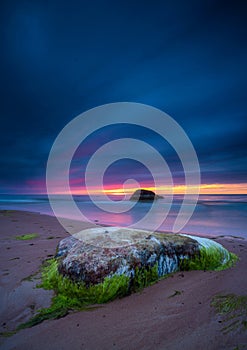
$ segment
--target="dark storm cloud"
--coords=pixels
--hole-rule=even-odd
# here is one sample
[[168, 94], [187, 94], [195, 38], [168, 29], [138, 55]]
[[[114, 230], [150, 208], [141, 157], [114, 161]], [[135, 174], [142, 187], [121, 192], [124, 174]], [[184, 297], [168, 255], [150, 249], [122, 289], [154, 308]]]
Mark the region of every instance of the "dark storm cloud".
[[[2, 152], [1, 178], [4, 189], [11, 185], [22, 184], [31, 179], [40, 179], [44, 177], [46, 160], [55, 137], [70, 120], [81, 112], [101, 104], [119, 101], [135, 101], [153, 105], [167, 112], [184, 128], [196, 148], [203, 172], [203, 181], [219, 181], [227, 176], [232, 183], [242, 181], [246, 174], [246, 140], [245, 136], [247, 115], [246, 85], [247, 79], [246, 6], [244, 1], [200, 1], [149, 2], [111, 1], [81, 2], [49, 1], [39, 1], [1, 1], [0, 21], [2, 54], [0, 58], [1, 76], [1, 132], [0, 145]], [[175, 158], [169, 152], [170, 162]], [[175, 159], [172, 167], [178, 167]], [[162, 147], [157, 140], [157, 147]]]

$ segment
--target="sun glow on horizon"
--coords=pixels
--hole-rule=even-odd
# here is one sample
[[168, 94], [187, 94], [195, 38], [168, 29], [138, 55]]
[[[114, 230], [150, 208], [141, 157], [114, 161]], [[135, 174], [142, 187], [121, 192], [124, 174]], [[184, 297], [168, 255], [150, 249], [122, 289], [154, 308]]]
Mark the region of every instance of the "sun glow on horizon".
[[[194, 194], [198, 193], [198, 187], [189, 186], [181, 185], [174, 185], [171, 192], [171, 188], [167, 186], [163, 186], [155, 187], [147, 185], [148, 186], [132, 187], [121, 187], [121, 185], [113, 184], [104, 187], [104, 191], [98, 188], [72, 187], [70, 193], [66, 193], [60, 189], [56, 188], [58, 189], [52, 194], [59, 194], [64, 195], [68, 194], [77, 195], [109, 195], [120, 196], [131, 195], [135, 191], [141, 188], [153, 191], [158, 194], [162, 195], [167, 194], [186, 194], [184, 193]], [[228, 184], [218, 183], [211, 184], [201, 184], [199, 190], [199, 194], [247, 194], [247, 183]]]

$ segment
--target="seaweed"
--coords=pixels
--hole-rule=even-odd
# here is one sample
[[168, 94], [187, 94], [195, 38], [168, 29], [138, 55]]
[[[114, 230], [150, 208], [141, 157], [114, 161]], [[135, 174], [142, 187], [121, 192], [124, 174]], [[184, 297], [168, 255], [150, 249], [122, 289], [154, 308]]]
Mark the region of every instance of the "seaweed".
[[158, 270], [157, 263], [154, 267], [147, 269], [140, 269], [136, 268], [134, 276], [132, 278], [124, 275], [114, 275], [110, 277], [106, 277], [102, 283], [87, 287], [83, 282], [73, 282], [67, 277], [58, 273], [58, 265], [59, 261], [56, 259], [51, 259], [46, 261], [42, 268], [42, 283], [37, 287], [49, 290], [54, 290], [55, 294], [52, 300], [50, 307], [38, 310], [37, 314], [27, 322], [22, 324], [17, 327], [18, 330], [34, 326], [48, 319], [57, 319], [65, 316], [71, 311], [88, 310], [88, 307], [95, 304], [102, 304], [140, 290], [158, 280]]
[[129, 292], [135, 292], [140, 291], [144, 288], [153, 284], [157, 282], [159, 278], [158, 271], [158, 263], [157, 263], [152, 267], [141, 268], [137, 268], [136, 267], [135, 272], [130, 280], [130, 283]]
[[229, 294], [225, 295], [216, 295], [211, 302], [211, 306], [215, 308], [216, 312], [222, 317], [222, 321], [224, 325], [221, 331], [225, 334], [237, 330], [243, 331], [247, 329], [247, 295], [242, 295], [238, 296], [234, 294]]
[[227, 269], [233, 266], [239, 258], [234, 254], [229, 252], [229, 259], [225, 259], [225, 251], [217, 249], [218, 248], [213, 246], [209, 248], [201, 247], [199, 252], [193, 257], [188, 258], [184, 258], [180, 260], [179, 268], [184, 271], [195, 270], [203, 270], [205, 271], [210, 270], [219, 271]]
[[18, 236], [15, 237], [16, 240], [31, 240], [40, 236], [36, 233], [32, 233], [30, 234], [25, 234]]
[[8, 331], [0, 332], [0, 336], [7, 338], [12, 336], [17, 333], [17, 330], [13, 330], [15, 331]]

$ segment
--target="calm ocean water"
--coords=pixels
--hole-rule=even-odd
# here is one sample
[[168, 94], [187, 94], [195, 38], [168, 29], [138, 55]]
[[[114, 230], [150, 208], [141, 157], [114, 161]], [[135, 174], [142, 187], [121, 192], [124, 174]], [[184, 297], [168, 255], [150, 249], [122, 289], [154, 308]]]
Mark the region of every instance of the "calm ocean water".
[[[226, 235], [231, 236], [237, 236], [247, 238], [247, 195], [201, 195], [198, 202], [195, 210], [190, 220], [182, 230], [183, 233], [196, 234], [210, 236]], [[87, 218], [92, 221], [97, 220], [99, 223], [118, 226], [128, 226], [139, 221], [150, 209], [151, 203], [138, 203], [129, 211], [120, 214], [106, 213], [93, 204], [87, 196], [74, 196], [78, 207]], [[54, 215], [49, 203], [47, 196], [43, 195], [0, 195], [0, 209], [11, 209], [38, 212], [43, 214]], [[170, 231], [179, 210], [181, 204], [182, 196], [175, 195], [173, 201], [170, 211], [166, 219], [162, 223], [159, 229], [163, 231]], [[164, 217], [164, 208], [166, 204], [166, 199], [156, 201], [158, 208], [155, 215], [152, 219], [154, 223]], [[66, 197], [59, 197], [58, 199], [64, 207], [64, 216], [66, 216]], [[67, 215], [68, 218], [76, 219], [78, 218]], [[115, 203], [112, 203], [112, 209], [114, 210]], [[103, 204], [99, 197], [98, 203]], [[148, 227], [139, 227], [143, 229]]]

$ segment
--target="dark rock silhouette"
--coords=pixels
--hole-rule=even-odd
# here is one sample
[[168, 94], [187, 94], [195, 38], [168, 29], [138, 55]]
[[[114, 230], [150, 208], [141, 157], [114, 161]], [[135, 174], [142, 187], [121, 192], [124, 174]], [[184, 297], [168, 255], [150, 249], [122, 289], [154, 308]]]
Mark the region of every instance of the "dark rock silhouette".
[[153, 191], [142, 189], [138, 190], [137, 189], [131, 197], [130, 200], [133, 201], [146, 201], [148, 202], [153, 201], [158, 199], [163, 198], [163, 197], [156, 194]]

